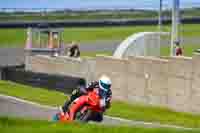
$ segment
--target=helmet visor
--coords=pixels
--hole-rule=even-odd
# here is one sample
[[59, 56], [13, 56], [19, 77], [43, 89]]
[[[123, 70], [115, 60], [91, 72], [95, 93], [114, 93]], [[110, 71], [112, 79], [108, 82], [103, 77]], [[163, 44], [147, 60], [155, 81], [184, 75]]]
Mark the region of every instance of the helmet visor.
[[100, 84], [102, 88], [101, 89], [105, 90], [103, 91], [107, 91], [111, 88], [111, 84], [106, 84], [101, 81], [100, 80]]

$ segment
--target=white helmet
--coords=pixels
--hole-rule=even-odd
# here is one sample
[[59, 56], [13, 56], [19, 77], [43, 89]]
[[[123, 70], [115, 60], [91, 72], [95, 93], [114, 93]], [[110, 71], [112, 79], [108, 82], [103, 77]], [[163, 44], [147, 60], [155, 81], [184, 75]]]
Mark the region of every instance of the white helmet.
[[99, 85], [100, 89], [104, 90], [106, 93], [111, 87], [112, 82], [111, 82], [110, 78], [105, 75], [104, 75], [100, 77], [99, 81]]

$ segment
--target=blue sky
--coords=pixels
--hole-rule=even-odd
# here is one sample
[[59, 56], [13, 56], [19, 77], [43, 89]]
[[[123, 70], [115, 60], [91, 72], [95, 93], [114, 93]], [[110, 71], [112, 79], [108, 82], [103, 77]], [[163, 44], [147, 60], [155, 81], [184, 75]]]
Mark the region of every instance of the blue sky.
[[[109, 8], [139, 8], [158, 9], [159, 5], [159, 0], [1, 0], [0, 4], [0, 8], [61, 8], [80, 9], [90, 9]], [[181, 6], [182, 7], [200, 7], [200, 0], [180, 0]], [[171, 1], [173, 0], [164, 0], [164, 6], [169, 8], [171, 5]]]

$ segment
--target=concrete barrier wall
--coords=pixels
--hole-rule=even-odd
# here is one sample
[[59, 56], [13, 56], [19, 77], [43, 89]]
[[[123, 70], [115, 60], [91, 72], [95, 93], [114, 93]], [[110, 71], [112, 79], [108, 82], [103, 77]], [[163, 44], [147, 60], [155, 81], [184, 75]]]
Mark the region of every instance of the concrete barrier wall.
[[[131, 80], [128, 84], [130, 84], [129, 87], [130, 95], [132, 91], [136, 89], [135, 96], [136, 97], [138, 97], [138, 92], [136, 91], [141, 91], [140, 94], [141, 95], [139, 99], [141, 99], [143, 102], [148, 103], [154, 105], [161, 105], [163, 106], [167, 104], [167, 96], [168, 86], [166, 80], [167, 82], [167, 76], [165, 72], [167, 71], [168, 67], [168, 61], [166, 60], [155, 58], [134, 57], [133, 57], [130, 57], [129, 60], [129, 67], [128, 71], [129, 77]], [[132, 97], [134, 100], [134, 96], [132, 95], [129, 96]], [[141, 89], [140, 90], [138, 86], [140, 86]], [[139, 78], [139, 82], [138, 80]]]
[[193, 65], [192, 83], [191, 84], [191, 98], [190, 103], [191, 103], [190, 107], [192, 112], [196, 112], [199, 113], [200, 111], [200, 68], [199, 70], [200, 62], [200, 56], [199, 54], [195, 54], [193, 57], [192, 63]]
[[200, 71], [198, 66], [200, 66], [200, 55], [196, 55], [192, 58], [186, 57], [154, 58], [150, 57], [146, 58], [142, 57], [131, 57], [127, 60], [114, 59], [110, 57], [99, 57], [95, 60], [97, 65], [95, 74], [97, 78], [103, 73], [104, 73], [110, 76], [113, 82], [113, 90], [114, 98], [125, 101], [137, 102], [148, 103], [146, 104], [157, 105], [167, 107], [177, 111], [192, 112], [200, 112], [200, 81]]
[[127, 93], [128, 89], [127, 84], [127, 65], [128, 61], [127, 60], [123, 60], [115, 59], [111, 57], [100, 57], [100, 56], [96, 58], [96, 62], [95, 71], [94, 76], [95, 74], [95, 79], [98, 79], [102, 74], [106, 74], [107, 75], [111, 78], [113, 86], [112, 85], [113, 91], [113, 97], [114, 99], [123, 100], [129, 100], [127, 99], [126, 99], [128, 95]]
[[48, 58], [50, 57], [42, 57], [38, 56], [29, 58], [29, 64], [27, 65], [27, 69], [36, 72], [41, 72], [66, 75], [74, 76], [83, 77], [89, 81], [100, 78], [99, 77], [103, 74], [110, 76], [113, 83], [112, 89], [113, 91], [113, 98], [119, 100], [133, 102], [137, 102], [161, 106], [168, 107], [174, 110], [179, 111], [191, 112], [200, 113], [200, 68], [199, 70], [200, 62], [200, 55], [195, 54], [192, 58], [186, 57], [168, 57], [156, 58], [150, 57], [146, 58], [142, 57], [130, 57], [127, 59], [116, 59], [111, 57], [107, 57], [99, 56], [94, 59], [80, 59], [82, 60], [71, 59], [64, 57]]
[[130, 60], [129, 58], [128, 69], [128, 76], [127, 74], [128, 80], [128, 97], [127, 97], [130, 101], [143, 102], [147, 102], [147, 98], [146, 100], [145, 96], [147, 84], [147, 81], [145, 76], [144, 73], [144, 62], [145, 61], [141, 60], [135, 58], [131, 58]]
[[192, 58], [186, 57], [171, 57], [173, 58], [168, 58], [169, 62], [168, 81], [168, 106], [178, 111], [189, 111], [190, 109], [190, 101], [192, 93], [191, 92], [191, 88], [193, 69]]
[[26, 70], [30, 70], [34, 72], [42, 72], [52, 74], [68, 75], [73, 76], [85, 77], [85, 73], [86, 75], [88, 72], [88, 64], [89, 60], [85, 61], [82, 59], [74, 59], [66, 57], [52, 57], [54, 58], [47, 56], [29, 56], [27, 60]]

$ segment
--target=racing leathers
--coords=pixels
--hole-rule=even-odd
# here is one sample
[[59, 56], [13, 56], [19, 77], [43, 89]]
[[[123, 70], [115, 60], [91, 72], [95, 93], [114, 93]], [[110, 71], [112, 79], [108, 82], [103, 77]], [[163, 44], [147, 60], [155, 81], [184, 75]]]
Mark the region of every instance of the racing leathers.
[[[68, 110], [69, 105], [74, 101], [74, 100], [83, 95], [86, 95], [89, 91], [93, 91], [94, 89], [98, 89], [100, 93], [100, 91], [99, 82], [95, 81], [93, 82], [91, 82], [88, 86], [88, 87], [83, 86], [79, 86], [77, 89], [73, 90], [72, 94], [71, 95], [70, 100], [65, 102], [66, 103], [62, 106], [62, 110], [65, 114]], [[110, 107], [110, 103], [112, 96], [112, 91], [109, 89], [104, 95], [106, 102], [105, 100], [106, 104], [105, 109], [108, 109]]]

